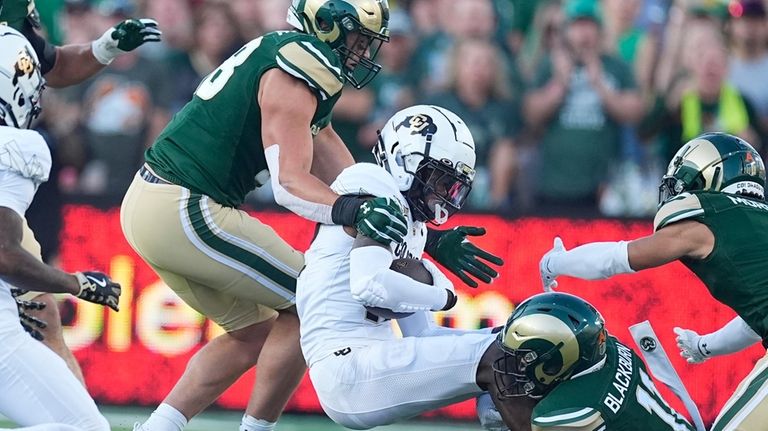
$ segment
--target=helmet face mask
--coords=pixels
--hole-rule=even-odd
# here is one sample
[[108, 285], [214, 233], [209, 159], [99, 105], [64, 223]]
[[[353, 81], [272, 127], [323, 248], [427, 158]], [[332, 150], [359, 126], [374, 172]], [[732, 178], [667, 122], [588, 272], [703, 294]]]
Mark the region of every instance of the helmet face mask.
[[348, 34], [347, 43], [337, 48], [341, 61], [343, 65], [346, 79], [355, 88], [359, 89], [370, 83], [381, 70], [381, 65], [373, 61], [384, 43], [388, 42], [389, 38], [384, 38], [380, 35], [376, 34], [365, 28], [360, 28], [360, 31]]
[[44, 86], [44, 80], [41, 75], [39, 62], [33, 48], [25, 37], [12, 28], [2, 25], [0, 29], [0, 36], [4, 48], [0, 56], [0, 119], [8, 126], [18, 128], [29, 128], [33, 120], [38, 117], [41, 111], [41, 97]]
[[382, 44], [389, 41], [388, 23], [389, 19], [389, 9], [387, 0], [294, 0], [288, 12], [288, 22], [294, 27], [317, 37], [331, 46], [338, 55], [343, 67], [345, 77], [350, 84], [359, 89], [368, 84], [381, 71], [381, 66], [374, 62]]
[[[431, 158], [427, 158], [422, 160], [417, 170], [413, 173], [414, 183], [406, 195], [409, 204], [419, 220], [430, 221], [438, 225], [445, 223], [448, 218], [460, 210], [471, 190], [474, 170], [466, 166], [454, 168], [449, 160], [443, 160], [439, 161]], [[465, 175], [456, 173], [464, 171]]]
[[683, 192], [700, 191], [709, 191], [736, 194], [763, 200], [766, 180], [765, 166], [759, 153], [747, 142], [735, 136], [723, 133], [707, 133], [688, 142], [676, 153], [669, 165], [666, 173], [663, 177], [659, 189], [659, 205]]
[[606, 347], [607, 333], [604, 322], [599, 312], [587, 302], [572, 295], [557, 292], [537, 295], [520, 304], [506, 324], [497, 341], [504, 354], [493, 363], [495, 381], [501, 397], [506, 398], [525, 396], [533, 398], [542, 398], [559, 383], [581, 373], [602, 366], [606, 359]]
[[414, 220], [428, 222], [438, 225], [445, 223], [448, 218], [460, 210], [471, 190], [475, 172], [474, 167], [475, 161], [474, 142], [468, 128], [460, 118], [448, 110], [436, 106], [418, 105], [399, 111], [388, 121], [379, 133], [379, 140], [373, 151], [377, 163], [392, 175], [408, 203]]

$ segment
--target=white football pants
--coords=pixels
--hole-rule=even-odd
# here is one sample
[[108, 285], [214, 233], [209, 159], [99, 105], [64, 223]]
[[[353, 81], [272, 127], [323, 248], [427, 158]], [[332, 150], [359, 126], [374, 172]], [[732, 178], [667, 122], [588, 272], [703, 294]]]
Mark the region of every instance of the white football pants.
[[344, 348], [329, 356], [316, 362], [310, 370], [310, 377], [325, 413], [337, 423], [351, 429], [366, 429], [388, 424], [477, 396], [481, 390], [476, 383], [477, 368], [484, 353], [496, 338], [496, 334], [482, 333], [420, 337], [412, 337], [383, 341], [374, 341], [370, 346]]
[[63, 360], [46, 346], [30, 337], [22, 328], [18, 321], [8, 322], [3, 319], [0, 323], [0, 412], [18, 425], [30, 427], [19, 429], [34, 431], [109, 431], [110, 427], [107, 421], [99, 412], [93, 400], [79, 381], [72, 374]]

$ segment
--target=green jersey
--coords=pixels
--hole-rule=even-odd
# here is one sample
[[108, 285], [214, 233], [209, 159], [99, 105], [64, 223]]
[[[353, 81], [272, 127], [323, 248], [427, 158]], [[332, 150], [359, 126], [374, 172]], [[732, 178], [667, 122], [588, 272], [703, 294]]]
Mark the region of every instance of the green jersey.
[[160, 176], [191, 191], [209, 196], [221, 205], [234, 207], [242, 203], [247, 193], [266, 182], [268, 173], [261, 133], [261, 110], [257, 100], [261, 76], [270, 69], [278, 68], [307, 84], [317, 98], [318, 103], [310, 130], [315, 134], [330, 123], [332, 109], [340, 95], [344, 81], [340, 60], [328, 45], [313, 36], [293, 31], [269, 33], [246, 44], [201, 82], [192, 99], [169, 123], [145, 155], [147, 163]]
[[35, 8], [35, 4], [34, 0], [0, 0], [0, 23], [4, 23], [22, 33], [26, 28], [27, 16], [36, 23], [38, 19]]
[[732, 308], [762, 338], [768, 338], [768, 263], [768, 203], [732, 194], [713, 192], [682, 193], [666, 202], [659, 210], [655, 218], [654, 225], [657, 230], [677, 221], [688, 219], [703, 223], [711, 230], [715, 238], [715, 244], [712, 252], [705, 260], [681, 259], [682, 263], [695, 273], [706, 286], [714, 298]]
[[659, 431], [663, 430], [692, 431], [693, 427], [667, 404], [655, 388], [640, 357], [613, 337], [607, 339], [607, 354], [605, 363], [601, 368], [595, 371], [583, 373], [559, 384], [537, 404], [532, 413], [532, 427], [534, 431], [554, 428], [567, 427], [576, 431]]

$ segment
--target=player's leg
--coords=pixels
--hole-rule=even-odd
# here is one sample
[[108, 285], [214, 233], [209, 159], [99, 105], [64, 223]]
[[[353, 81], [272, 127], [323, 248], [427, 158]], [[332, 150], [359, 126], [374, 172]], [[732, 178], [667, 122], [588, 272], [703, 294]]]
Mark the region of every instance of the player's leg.
[[57, 302], [53, 294], [45, 293], [30, 292], [21, 296], [20, 299], [40, 302], [46, 305], [44, 309], [40, 310], [28, 310], [26, 313], [43, 321], [48, 325], [44, 328], [39, 329], [44, 338], [42, 343], [52, 350], [63, 359], [74, 376], [85, 386], [85, 383], [82, 371], [76, 359], [64, 340], [62, 323]]
[[5, 331], [0, 336], [0, 412], [19, 425], [26, 426], [46, 424], [65, 424], [87, 431], [106, 431], [110, 429], [108, 422], [99, 412], [94, 402], [83, 386], [71, 373], [62, 359], [49, 349], [30, 337], [19, 326], [17, 330]]
[[[33, 292], [28, 292], [19, 299], [41, 302], [47, 305], [43, 310], [28, 310], [27, 314], [42, 320], [48, 325], [45, 328], [39, 329], [44, 338], [43, 343], [51, 349], [65, 361], [68, 367], [79, 381], [85, 386], [81, 368], [71, 351], [66, 344], [63, 335], [63, 330], [57, 302], [52, 294]], [[27, 222], [24, 219], [22, 239], [21, 245], [24, 249], [42, 262], [41, 248]]]
[[[228, 332], [212, 341], [196, 354], [182, 377], [164, 403], [142, 429], [180, 429], [186, 421], [209, 404], [238, 377], [257, 362], [277, 309], [291, 307], [295, 297], [295, 279], [303, 263], [303, 256], [278, 237], [274, 231], [243, 212], [230, 208], [223, 208], [204, 196], [191, 194], [181, 187], [146, 183], [137, 177], [126, 196], [121, 214], [123, 229], [129, 242], [175, 292], [188, 304], [220, 325]], [[270, 388], [264, 399], [282, 408], [281, 393], [286, 390], [284, 377], [283, 383]], [[174, 416], [175, 427], [155, 427], [155, 416]], [[298, 346], [298, 329], [291, 325], [286, 326], [282, 320], [279, 325], [296, 334], [290, 338]]]
[[276, 422], [294, 391], [300, 382], [306, 371], [306, 364], [301, 351], [299, 340], [299, 322], [295, 306], [285, 310], [281, 310], [272, 330], [268, 337], [258, 361], [257, 370], [257, 378], [245, 413], [252, 418], [259, 418], [268, 422]]
[[765, 429], [765, 425], [768, 421], [768, 354], [758, 361], [753, 369], [741, 382], [734, 393], [721, 410], [710, 431], [748, 431]]
[[495, 335], [486, 333], [472, 333], [458, 336], [412, 337], [375, 342], [367, 347], [345, 347], [312, 365], [310, 375], [324, 410], [334, 421], [346, 427], [356, 429], [366, 429], [388, 424], [415, 416], [421, 413], [471, 398], [482, 392], [476, 381], [477, 368], [484, 353], [495, 339]]

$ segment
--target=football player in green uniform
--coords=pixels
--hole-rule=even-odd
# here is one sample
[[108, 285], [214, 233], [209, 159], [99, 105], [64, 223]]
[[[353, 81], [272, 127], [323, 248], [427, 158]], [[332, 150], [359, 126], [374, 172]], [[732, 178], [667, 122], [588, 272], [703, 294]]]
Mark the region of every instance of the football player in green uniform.
[[[57, 88], [77, 84], [99, 72], [117, 56], [135, 49], [147, 42], [160, 41], [161, 34], [155, 21], [148, 19], [133, 19], [127, 20], [108, 30], [98, 39], [89, 44], [77, 45], [55, 46], [47, 42], [38, 32], [40, 24], [34, 0], [0, 0], [0, 23], [5, 23], [24, 35], [32, 46], [39, 60], [40, 68], [48, 86]], [[44, 310], [34, 310], [27, 313], [45, 322], [46, 326], [39, 329], [39, 335], [43, 337], [42, 342], [63, 358], [76, 377], [84, 384], [82, 372], [74, 356], [64, 341], [60, 316], [53, 295], [36, 292], [27, 292], [18, 299], [22, 301], [32, 300], [46, 304]], [[22, 244], [27, 251], [42, 261], [40, 246], [25, 220]]]
[[55, 46], [46, 41], [38, 32], [40, 24], [34, 0], [0, 0], [0, 23], [5, 23], [20, 32], [29, 40], [38, 56], [47, 85], [56, 88], [74, 85], [90, 78], [112, 62], [117, 56], [133, 50], [147, 42], [160, 42], [161, 34], [156, 21], [149, 19], [128, 19], [109, 29], [98, 39], [88, 44]]
[[[558, 274], [588, 279], [600, 279], [623, 273], [629, 273], [679, 260], [699, 277], [715, 299], [732, 308], [752, 331], [746, 331], [737, 320], [728, 329], [753, 340], [767, 338], [768, 331], [768, 206], [764, 197], [766, 176], [763, 160], [751, 145], [738, 137], [722, 133], [707, 133], [685, 144], [672, 159], [660, 187], [660, 205], [654, 221], [655, 232], [649, 236], [631, 241], [591, 243], [566, 251], [561, 240], [556, 237], [554, 248], [541, 258], [540, 269], [545, 290], [555, 287]], [[712, 430], [751, 430], [764, 429], [768, 411], [768, 391], [763, 386], [767, 376], [768, 359], [763, 358], [743, 381], [717, 417]], [[695, 337], [678, 329], [681, 347], [687, 347], [690, 356]], [[707, 344], [695, 347], [707, 350]]]
[[[146, 161], [127, 192], [120, 212], [124, 235], [135, 250], [186, 303], [221, 326], [226, 331], [195, 354], [178, 383], [154, 413], [138, 430], [179, 430], [258, 361], [258, 376], [240, 430], [271, 430], [306, 369], [299, 345], [299, 327], [295, 309], [296, 279], [304, 263], [303, 256], [266, 225], [237, 208], [252, 189], [270, 182], [276, 202], [305, 218], [319, 223], [351, 226], [364, 235], [384, 244], [401, 243], [407, 226], [399, 205], [391, 199], [336, 195], [328, 186], [343, 169], [355, 163], [350, 153], [331, 125], [331, 114], [345, 83], [360, 89], [374, 77], [381, 67], [373, 61], [381, 44], [388, 41], [389, 8], [386, 0], [293, 0], [287, 20], [297, 30], [268, 33], [245, 44], [200, 83], [191, 101], [177, 113], [146, 153]], [[478, 232], [450, 230], [431, 235], [434, 253], [450, 256], [442, 262], [490, 281], [495, 272], [478, 271], [475, 256], [486, 257], [463, 238]]]
[[571, 431], [679, 431], [694, 430], [688, 421], [669, 406], [656, 389], [640, 357], [632, 350], [607, 333], [604, 321], [599, 312], [587, 302], [573, 295], [553, 292], [537, 295], [521, 303], [513, 313], [499, 336], [498, 344], [504, 353], [493, 365], [497, 390], [497, 407], [507, 423], [513, 423], [514, 415], [520, 411], [509, 408], [517, 405], [511, 399], [524, 396], [538, 400], [531, 416], [532, 430]]

